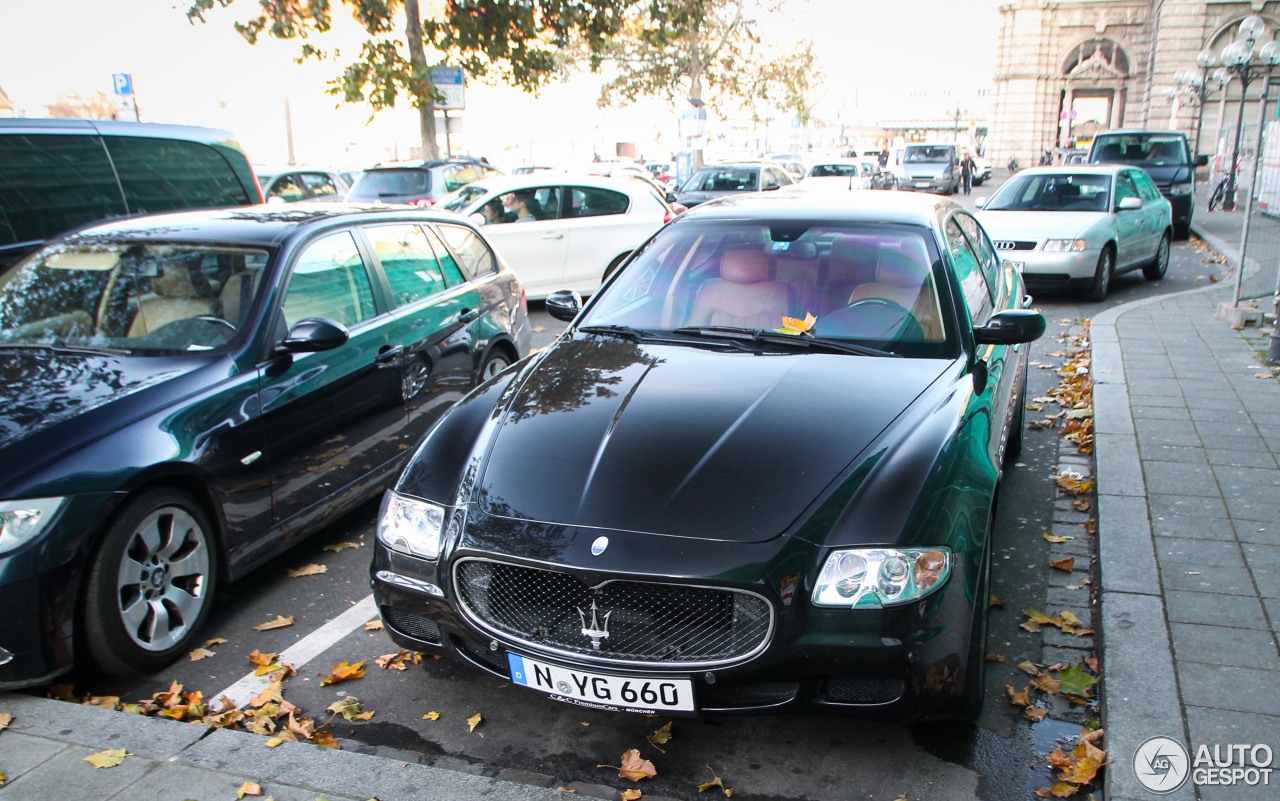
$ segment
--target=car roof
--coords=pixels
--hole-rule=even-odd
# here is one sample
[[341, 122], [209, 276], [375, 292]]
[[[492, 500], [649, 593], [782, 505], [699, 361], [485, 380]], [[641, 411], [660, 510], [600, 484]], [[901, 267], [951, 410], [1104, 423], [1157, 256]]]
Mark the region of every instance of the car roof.
[[1111, 135], [1173, 135], [1186, 138], [1186, 134], [1180, 131], [1172, 130], [1129, 128], [1123, 129], [1113, 129], [1102, 131], [1096, 134], [1094, 138], [1102, 136]]
[[84, 227], [65, 235], [64, 240], [70, 242], [84, 239], [107, 240], [146, 240], [170, 242], [211, 242], [269, 247], [278, 245], [300, 229], [325, 226], [330, 223], [396, 221], [463, 221], [462, 217], [452, 212], [401, 206], [299, 202], [288, 204], [264, 204], [255, 206], [147, 215], [110, 221]]
[[379, 169], [418, 169], [450, 164], [480, 164], [491, 167], [493, 166], [472, 157], [451, 157], [431, 160], [409, 160], [382, 162], [362, 169], [369, 171]]
[[1109, 164], [1064, 164], [1026, 168], [1018, 171], [1017, 175], [1054, 174], [1061, 174], [1065, 172], [1075, 174], [1096, 174], [1111, 175], [1120, 171], [1131, 170], [1142, 170], [1134, 165], [1120, 163], [1120, 164], [1111, 163]]
[[933, 226], [939, 218], [954, 209], [964, 209], [959, 203], [944, 196], [901, 192], [868, 192], [841, 193], [836, 195], [795, 192], [739, 193], [698, 205], [681, 214], [672, 225], [687, 220], [798, 221], [815, 220], [867, 221]]
[[635, 172], [613, 176], [605, 176], [580, 173], [571, 173], [556, 171], [539, 171], [533, 173], [487, 177], [466, 185], [466, 188], [479, 188], [489, 192], [499, 193], [527, 188], [547, 186], [575, 185], [611, 189], [618, 191], [637, 186], [642, 190], [647, 186], [651, 186], [635, 180], [630, 176], [640, 176]]

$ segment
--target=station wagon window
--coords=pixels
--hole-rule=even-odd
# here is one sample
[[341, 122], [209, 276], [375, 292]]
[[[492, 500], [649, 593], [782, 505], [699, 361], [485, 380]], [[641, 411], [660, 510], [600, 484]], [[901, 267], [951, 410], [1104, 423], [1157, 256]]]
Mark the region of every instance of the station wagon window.
[[282, 304], [286, 326], [290, 328], [301, 320], [310, 317], [324, 317], [350, 327], [376, 316], [372, 289], [365, 263], [350, 232], [344, 231], [318, 240], [308, 245], [297, 259]]
[[445, 282], [436, 256], [422, 228], [415, 224], [368, 226], [365, 231], [384, 273], [391, 291], [393, 307], [398, 308], [412, 304], [445, 289]]
[[442, 224], [437, 228], [447, 242], [453, 254], [457, 256], [456, 268], [460, 270], [460, 276], [466, 280], [473, 280], [496, 271], [497, 265], [494, 255], [484, 241], [473, 231], [462, 226]]
[[143, 137], [103, 136], [104, 140], [114, 162], [130, 213], [151, 213], [181, 208], [201, 209], [254, 203], [225, 158], [215, 149], [203, 144], [189, 141]]
[[952, 218], [946, 222], [945, 231], [948, 245], [955, 267], [955, 272], [973, 324], [978, 325], [984, 324], [991, 313], [992, 307], [990, 291], [981, 269], [979, 257], [972, 249], [956, 220]]
[[90, 220], [102, 219], [127, 214], [110, 162], [97, 137], [59, 134], [0, 135], [0, 174], [5, 178], [0, 183], [0, 246], [42, 239], [52, 233], [65, 230]]
[[629, 197], [622, 193], [598, 188], [578, 187], [569, 187], [569, 206], [564, 215], [570, 217], [585, 217], [624, 214], [630, 205]]

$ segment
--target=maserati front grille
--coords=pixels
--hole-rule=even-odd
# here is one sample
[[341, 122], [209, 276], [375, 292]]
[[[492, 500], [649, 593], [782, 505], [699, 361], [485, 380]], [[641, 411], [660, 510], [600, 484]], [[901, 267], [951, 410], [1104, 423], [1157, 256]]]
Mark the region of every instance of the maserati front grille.
[[484, 629], [538, 649], [608, 663], [707, 667], [740, 661], [763, 650], [772, 631], [773, 609], [763, 597], [743, 591], [647, 581], [613, 579], [591, 587], [567, 572], [477, 559], [459, 561], [453, 573], [458, 597], [464, 612]]

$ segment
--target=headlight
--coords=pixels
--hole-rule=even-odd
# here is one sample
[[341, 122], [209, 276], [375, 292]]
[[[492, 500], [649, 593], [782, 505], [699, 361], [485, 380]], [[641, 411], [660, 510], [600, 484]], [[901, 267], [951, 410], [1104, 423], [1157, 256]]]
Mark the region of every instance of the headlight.
[[1087, 246], [1085, 240], [1081, 239], [1051, 239], [1046, 241], [1042, 249], [1045, 252], [1083, 252]]
[[432, 560], [438, 558], [446, 509], [438, 505], [404, 496], [389, 490], [384, 495], [377, 523], [376, 533], [378, 540], [391, 549], [409, 555]]
[[1191, 195], [1193, 191], [1193, 185], [1190, 183], [1183, 183], [1179, 184], [1172, 184], [1169, 188], [1168, 194], [1171, 196], [1184, 196]]
[[828, 607], [879, 608], [907, 603], [923, 597], [942, 585], [949, 575], [951, 551], [946, 548], [928, 549], [855, 549], [834, 551], [827, 559], [820, 573], [812, 595], [813, 605]]
[[45, 530], [65, 500], [63, 497], [5, 501], [0, 501], [0, 555], [12, 551], [35, 537]]

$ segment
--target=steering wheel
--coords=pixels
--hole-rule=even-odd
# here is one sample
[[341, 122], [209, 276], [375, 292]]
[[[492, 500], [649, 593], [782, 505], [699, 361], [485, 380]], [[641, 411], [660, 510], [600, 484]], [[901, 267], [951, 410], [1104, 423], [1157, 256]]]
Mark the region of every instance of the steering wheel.
[[872, 297], [858, 300], [821, 318], [815, 327], [814, 333], [829, 336], [842, 336], [886, 342], [909, 341], [922, 341], [924, 337], [923, 328], [912, 312], [897, 302], [884, 298]]
[[230, 331], [235, 332], [238, 330], [235, 324], [232, 323], [224, 318], [214, 315], [199, 315], [193, 318], [193, 319], [227, 327]]

